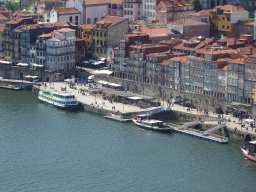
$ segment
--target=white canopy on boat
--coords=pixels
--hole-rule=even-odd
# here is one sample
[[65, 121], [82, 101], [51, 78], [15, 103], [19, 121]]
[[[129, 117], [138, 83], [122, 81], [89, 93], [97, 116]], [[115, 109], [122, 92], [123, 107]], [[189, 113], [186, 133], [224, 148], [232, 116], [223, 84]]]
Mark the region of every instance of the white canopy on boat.
[[24, 77], [26, 78], [31, 78], [33, 76], [28, 75], [26, 76]]
[[38, 78], [38, 76], [31, 76], [32, 79], [34, 79]]

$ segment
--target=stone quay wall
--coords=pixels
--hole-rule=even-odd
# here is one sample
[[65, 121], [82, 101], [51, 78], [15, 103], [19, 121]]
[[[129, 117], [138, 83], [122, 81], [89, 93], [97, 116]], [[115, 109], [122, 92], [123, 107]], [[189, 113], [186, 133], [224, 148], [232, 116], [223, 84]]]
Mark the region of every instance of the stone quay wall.
[[211, 111], [213, 111], [217, 109], [215, 108], [221, 107], [224, 112], [227, 110], [227, 106], [231, 104], [232, 103], [225, 98], [218, 98], [201, 94], [192, 93], [174, 89], [162, 86], [158, 86], [146, 83], [145, 83], [123, 79], [118, 78], [109, 76], [101, 75], [96, 75], [95, 77], [95, 81], [102, 80], [115, 83], [121, 84], [127, 92], [128, 91], [140, 94], [154, 97], [160, 100], [168, 101], [168, 99], [171, 101], [170, 97], [174, 97], [175, 99], [178, 95], [182, 98], [186, 98], [191, 102], [192, 100], [192, 105], [199, 109], [207, 109]]

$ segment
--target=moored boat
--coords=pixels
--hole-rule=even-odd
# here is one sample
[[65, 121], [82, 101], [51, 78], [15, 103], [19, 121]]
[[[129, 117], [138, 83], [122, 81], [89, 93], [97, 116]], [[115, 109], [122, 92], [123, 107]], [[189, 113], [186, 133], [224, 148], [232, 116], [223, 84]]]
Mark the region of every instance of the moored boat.
[[41, 102], [46, 103], [60, 109], [69, 110], [73, 111], [77, 110], [78, 106], [78, 102], [76, 98], [75, 97], [75, 93], [71, 93], [63, 91], [44, 91], [40, 90], [38, 94], [38, 97]]
[[145, 129], [152, 130], [152, 131], [165, 132], [172, 132], [173, 128], [165, 123], [162, 122], [164, 121], [156, 120], [152, 120], [154, 119], [148, 120], [150, 119], [141, 120], [141, 118], [132, 118], [132, 121], [137, 125]]
[[243, 147], [240, 147], [241, 150], [244, 155], [249, 159], [253, 161], [256, 161], [256, 141], [250, 141], [249, 144], [249, 148], [247, 151], [246, 146], [245, 144]]

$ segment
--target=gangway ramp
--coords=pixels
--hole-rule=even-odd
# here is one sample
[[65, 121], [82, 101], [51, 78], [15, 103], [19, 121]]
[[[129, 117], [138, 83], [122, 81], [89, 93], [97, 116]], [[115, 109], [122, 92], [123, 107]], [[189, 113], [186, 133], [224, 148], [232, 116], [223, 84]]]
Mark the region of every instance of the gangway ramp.
[[225, 127], [227, 125], [219, 125], [215, 127], [204, 132], [203, 135], [208, 135], [213, 132]]

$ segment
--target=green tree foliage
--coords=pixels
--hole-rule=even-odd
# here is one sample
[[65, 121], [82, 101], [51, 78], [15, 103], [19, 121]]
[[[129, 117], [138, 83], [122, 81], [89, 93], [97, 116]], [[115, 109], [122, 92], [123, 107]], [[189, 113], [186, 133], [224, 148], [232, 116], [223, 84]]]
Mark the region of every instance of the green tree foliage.
[[203, 9], [200, 1], [198, 0], [192, 0], [191, 3], [194, 4], [194, 10], [197, 12], [201, 11]]
[[20, 9], [20, 2], [8, 2], [5, 6], [6, 8], [14, 12]]

